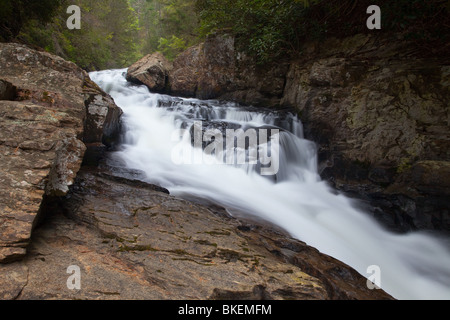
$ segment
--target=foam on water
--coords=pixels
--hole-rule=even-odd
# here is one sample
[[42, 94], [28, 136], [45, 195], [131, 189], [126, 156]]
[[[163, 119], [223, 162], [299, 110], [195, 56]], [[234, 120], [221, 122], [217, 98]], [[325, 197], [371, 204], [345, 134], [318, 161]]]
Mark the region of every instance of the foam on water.
[[[401, 235], [388, 232], [369, 216], [355, 207], [353, 201], [331, 189], [319, 176], [317, 169], [317, 156], [315, 144], [303, 138], [302, 125], [295, 115], [283, 114], [283, 119], [276, 112], [266, 112], [240, 107], [232, 103], [175, 98], [151, 93], [144, 86], [131, 86], [124, 78], [125, 69], [91, 73], [92, 79], [111, 95], [124, 112], [125, 137], [122, 149], [114, 155], [124, 161], [128, 167], [146, 172], [148, 182], [158, 184], [170, 190], [171, 194], [182, 197], [194, 197], [208, 200], [225, 206], [230, 212], [254, 216], [279, 226], [291, 235], [353, 267], [364, 276], [368, 276], [368, 267], [374, 265], [379, 266], [381, 273], [381, 287], [397, 299], [450, 299], [450, 251], [445, 242], [429, 234], [418, 232]], [[275, 179], [267, 179], [248, 167], [224, 165], [215, 161], [213, 165], [199, 164], [175, 164], [172, 160], [173, 149], [180, 146], [180, 141], [173, 141], [173, 133], [179, 128], [189, 128], [195, 120], [219, 121], [244, 127], [273, 126], [280, 128], [280, 170]], [[201, 149], [193, 149], [190, 139], [183, 139], [182, 147], [194, 153], [202, 153]]]

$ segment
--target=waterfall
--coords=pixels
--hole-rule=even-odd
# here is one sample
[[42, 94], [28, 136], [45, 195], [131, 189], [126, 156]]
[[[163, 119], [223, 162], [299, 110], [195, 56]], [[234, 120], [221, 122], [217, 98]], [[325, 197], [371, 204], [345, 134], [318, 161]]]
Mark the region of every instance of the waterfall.
[[[124, 140], [120, 150], [114, 153], [114, 157], [125, 163], [127, 167], [145, 172], [144, 180], [167, 188], [174, 196], [201, 199], [222, 205], [233, 215], [242, 215], [266, 221], [282, 228], [292, 236], [351, 266], [364, 276], [369, 277], [372, 266], [376, 266], [380, 272], [380, 286], [397, 299], [450, 299], [450, 251], [444, 240], [422, 231], [400, 235], [388, 232], [371, 217], [356, 208], [353, 201], [338, 193], [320, 179], [317, 166], [317, 151], [314, 143], [304, 139], [301, 122], [295, 114], [243, 107], [230, 102], [208, 101], [178, 98], [150, 93], [146, 87], [132, 85], [126, 82], [124, 69], [91, 73], [91, 78], [114, 98], [115, 102], [123, 109]], [[223, 133], [239, 129], [243, 131], [252, 130], [261, 138], [265, 133], [268, 139], [239, 149], [228, 149], [223, 152], [242, 152], [247, 156], [267, 153], [279, 166], [274, 175], [262, 176], [261, 171], [267, 163], [263, 161], [253, 164], [224, 164], [225, 155], [219, 152], [214, 155], [204, 153], [209, 147], [203, 138], [196, 146], [194, 132], [201, 136], [207, 131]], [[174, 149], [191, 159], [202, 161], [174, 161]]]

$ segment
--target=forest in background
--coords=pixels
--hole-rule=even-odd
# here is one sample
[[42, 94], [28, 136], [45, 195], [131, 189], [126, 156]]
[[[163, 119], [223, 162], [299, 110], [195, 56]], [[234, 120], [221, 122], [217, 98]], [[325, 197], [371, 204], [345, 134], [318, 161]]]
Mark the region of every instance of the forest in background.
[[[423, 54], [449, 57], [449, 18], [450, 0], [379, 0], [375, 1], [382, 9], [382, 30], [368, 30], [366, 26], [367, 8], [374, 1], [364, 0], [0, 0], [0, 41], [16, 41], [43, 48], [77, 64], [87, 70], [95, 70], [127, 67], [146, 54], [161, 51], [170, 61], [188, 47], [204, 40], [206, 36], [219, 32], [234, 34], [238, 48], [254, 57], [256, 62], [265, 63], [281, 58], [301, 54], [302, 43], [309, 40], [320, 40], [330, 37], [344, 37], [359, 33], [376, 32], [380, 33], [394, 32], [409, 40], [416, 41]], [[69, 30], [66, 25], [67, 17], [66, 8], [74, 3], [82, 9], [81, 30]]]
[[[320, 41], [331, 37], [342, 38], [361, 33], [368, 33], [377, 35], [388, 34], [395, 35], [394, 40], [403, 39], [417, 42], [417, 47], [421, 48], [421, 54], [430, 54], [443, 57], [449, 57], [450, 33], [450, 21], [449, 17], [450, 5], [450, 0], [290, 0], [196, 0], [196, 9], [200, 23], [200, 34], [205, 35], [214, 30], [226, 29], [235, 36], [239, 49], [246, 52], [254, 57], [255, 61], [262, 64], [274, 61], [284, 57], [300, 56], [302, 45], [305, 41]], [[367, 8], [372, 5], [378, 5], [381, 10], [381, 30], [368, 30], [367, 25]]]
[[[126, 67], [133, 63], [146, 54], [161, 50], [169, 59], [174, 59], [177, 55], [188, 47], [200, 41], [197, 31], [197, 25], [198, 19], [195, 13], [195, 0], [0, 0], [0, 40], [7, 41], [16, 41], [39, 47], [74, 62], [86, 70], [96, 70]], [[66, 23], [69, 16], [66, 12], [68, 5], [78, 5], [81, 9], [81, 30], [68, 30]]]

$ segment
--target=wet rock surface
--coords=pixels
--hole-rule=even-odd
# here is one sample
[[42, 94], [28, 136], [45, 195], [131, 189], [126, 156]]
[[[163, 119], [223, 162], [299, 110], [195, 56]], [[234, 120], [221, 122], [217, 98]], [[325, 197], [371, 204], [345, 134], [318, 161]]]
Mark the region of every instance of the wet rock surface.
[[359, 35], [354, 37], [340, 40], [330, 38], [323, 44], [313, 43], [305, 45], [303, 57], [292, 63], [288, 72], [286, 86], [281, 103], [296, 108], [304, 124], [307, 138], [318, 142], [321, 174], [337, 188], [349, 194], [364, 199], [372, 208], [374, 215], [385, 212], [382, 218], [393, 229], [404, 231], [419, 229], [431, 229], [449, 232], [449, 216], [450, 200], [446, 195], [448, 187], [443, 180], [434, 179], [432, 188], [423, 188], [420, 181], [410, 185], [407, 181], [415, 180], [417, 169], [424, 160], [442, 164], [427, 171], [430, 177], [439, 175], [440, 169], [448, 165], [450, 158], [450, 116], [448, 102], [450, 98], [449, 69], [450, 62], [431, 58], [423, 58], [416, 55], [418, 49], [415, 44], [401, 39], [395, 42], [366, 35]]
[[[0, 228], [0, 299], [242, 299], [332, 299], [336, 298], [383, 299], [391, 297], [380, 291], [369, 291], [365, 286], [365, 279], [346, 266], [266, 226], [249, 225], [228, 216], [223, 209], [206, 207], [171, 197], [165, 189], [142, 182], [142, 174], [109, 164], [97, 168], [97, 163], [108, 146], [113, 146], [120, 124], [121, 110], [115, 106], [112, 99], [95, 85], [84, 71], [63, 59], [16, 44], [1, 44], [0, 49], [0, 64], [2, 68], [0, 94], [1, 205]], [[312, 267], [307, 260], [297, 261], [298, 252], [307, 250], [314, 261], [319, 259], [349, 271], [353, 277], [329, 279], [325, 269]], [[81, 273], [81, 291], [67, 288], [68, 266], [79, 266]], [[343, 289], [334, 288], [333, 281], [342, 282]], [[354, 283], [355, 289], [345, 287], [342, 281]]]
[[[53, 214], [34, 232], [28, 255], [20, 262], [0, 266], [0, 298], [7, 299], [237, 299], [392, 299], [381, 290], [369, 290], [366, 286], [366, 279], [349, 267], [262, 223], [238, 220], [229, 216], [223, 209], [203, 206], [170, 196], [164, 189], [98, 169], [84, 168], [79, 174], [76, 182], [67, 196], [56, 201], [51, 201], [47, 210]], [[68, 290], [66, 269], [72, 265], [78, 266], [81, 271], [81, 290]]]
[[401, 38], [395, 39], [381, 36], [359, 35], [342, 39], [330, 38], [323, 42], [305, 43], [301, 55], [290, 61], [280, 61], [262, 66], [255, 65], [251, 58], [236, 49], [234, 39], [226, 34], [217, 34], [209, 37], [205, 42], [190, 48], [177, 57], [169, 74], [169, 94], [206, 99], [220, 99], [264, 107], [287, 107], [296, 110], [305, 127], [306, 138], [318, 143], [321, 176], [334, 187], [352, 197], [362, 200], [368, 211], [392, 230], [403, 232], [420, 229], [430, 229], [450, 233], [449, 220], [450, 199], [446, 194], [448, 187], [439, 179], [432, 189], [420, 187], [411, 192], [411, 187], [406, 181], [414, 180], [412, 168], [416, 167], [423, 161], [450, 162], [450, 117], [448, 105], [450, 98], [450, 61], [440, 58], [422, 57], [416, 43]]
[[114, 104], [112, 99], [90, 80], [88, 75], [74, 64], [47, 53], [33, 50], [23, 45], [15, 44], [0, 44], [0, 193], [0, 263], [20, 258], [24, 255], [35, 222], [38, 217], [42, 200], [45, 194], [60, 196], [67, 193], [81, 166], [85, 152], [90, 143], [101, 145], [112, 137], [118, 129], [121, 110]]
[[234, 38], [226, 34], [217, 34], [206, 39], [204, 43], [191, 47], [177, 57], [173, 63], [173, 67], [168, 74], [169, 86], [166, 93], [177, 96], [192, 97], [203, 99], [216, 99], [233, 101], [248, 105], [265, 106], [278, 106], [283, 92], [285, 81], [285, 76], [288, 70], [288, 63], [281, 61], [275, 65], [256, 65], [254, 61], [236, 48]]

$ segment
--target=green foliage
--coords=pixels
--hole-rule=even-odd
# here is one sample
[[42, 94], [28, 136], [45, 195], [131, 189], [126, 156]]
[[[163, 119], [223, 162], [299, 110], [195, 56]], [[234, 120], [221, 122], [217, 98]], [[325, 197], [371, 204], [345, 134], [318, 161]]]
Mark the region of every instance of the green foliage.
[[50, 21], [60, 7], [63, 0], [0, 0], [0, 40], [9, 41], [13, 39], [18, 35], [24, 24], [32, 20], [36, 20], [42, 22], [46, 22]]
[[168, 39], [164, 38], [160, 38], [159, 42], [158, 49], [165, 57], [171, 61], [173, 61], [176, 57], [177, 56], [185, 50], [187, 49], [186, 42], [185, 40], [179, 38], [174, 35], [172, 35], [172, 37]]
[[[254, 56], [257, 62], [264, 63], [299, 53], [304, 42], [310, 40], [318, 40], [330, 37], [343, 37], [365, 32], [390, 32], [402, 34], [405, 39], [417, 41], [424, 52], [436, 52], [436, 48], [449, 49], [449, 33], [441, 30], [448, 27], [449, 0], [378, 0], [376, 4], [382, 8], [382, 31], [369, 31], [366, 27], [367, 7], [372, 4], [372, 0], [96, 0], [0, 0], [0, 41], [17, 40], [44, 48], [74, 62], [88, 70], [126, 67], [144, 55], [159, 50], [170, 59], [174, 59], [184, 49], [198, 42], [207, 35], [218, 32], [227, 32], [235, 35], [238, 48]], [[69, 30], [66, 26], [67, 15], [66, 8], [73, 3], [82, 9], [82, 30]]]
[[[198, 26], [198, 21], [195, 10], [195, 0], [39, 0], [0, 0], [0, 40], [7, 41], [15, 40], [43, 48], [48, 51], [54, 53], [74, 62], [86, 70], [92, 70], [127, 67], [143, 56], [158, 50], [163, 52], [169, 59], [173, 59], [183, 50], [199, 41], [196, 31]], [[81, 30], [69, 30], [65, 24], [69, 16], [65, 11], [69, 5], [78, 5], [81, 9]]]
[[[100, 0], [96, 1], [86, 0], [67, 0], [51, 22], [45, 24], [41, 21], [31, 20], [23, 27], [19, 38], [24, 42], [42, 47], [49, 51], [74, 62], [86, 70], [93, 70], [125, 67], [130, 65], [141, 56], [138, 38], [139, 26], [139, 21], [136, 13], [127, 0]], [[79, 6], [82, 12], [81, 17], [81, 30], [69, 30], [65, 24], [69, 16], [66, 12], [69, 2]]]
[[302, 19], [305, 12], [312, 5], [318, 1], [294, 0], [287, 1], [275, 0], [197, 0], [196, 7], [198, 11], [201, 22], [200, 27], [200, 33], [204, 36], [222, 30], [227, 30], [237, 36], [238, 44], [242, 49], [255, 56], [259, 62], [264, 63], [273, 59], [279, 56], [288, 49], [293, 49], [297, 41], [298, 30], [302, 28]]
[[[304, 42], [310, 40], [319, 40], [329, 37], [345, 37], [360, 33], [375, 32], [367, 30], [366, 23], [368, 16], [365, 10], [374, 3], [368, 0], [196, 0], [196, 7], [200, 20], [200, 32], [202, 36], [217, 32], [229, 32], [236, 36], [237, 42], [241, 49], [254, 56], [258, 62], [265, 63], [284, 56], [288, 57], [292, 54], [297, 54]], [[448, 48], [448, 32], [441, 32], [442, 25], [448, 29], [448, 13], [450, 1], [446, 0], [379, 0], [375, 2], [382, 8], [382, 30], [377, 32], [394, 33], [403, 33], [405, 37], [423, 41], [424, 46], [436, 40]]]
[[184, 41], [186, 46], [191, 46], [199, 41], [196, 31], [198, 27], [198, 21], [195, 9], [195, 0], [130, 0], [130, 3], [138, 14], [139, 18], [140, 36], [143, 54], [151, 53], [162, 49], [167, 51], [171, 55], [176, 54], [178, 49], [172, 48], [171, 50], [168, 43], [171, 42], [172, 47], [175, 46], [181, 47], [181, 42]]

